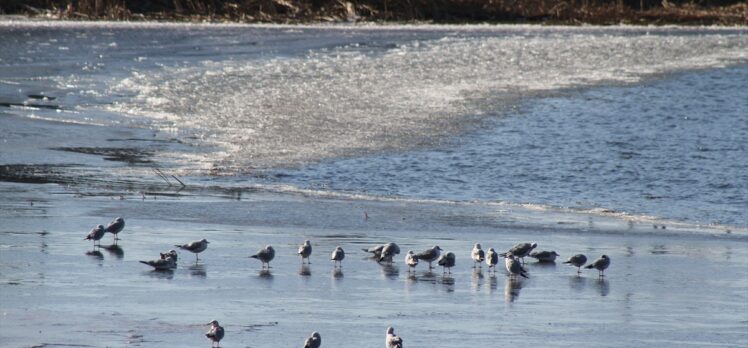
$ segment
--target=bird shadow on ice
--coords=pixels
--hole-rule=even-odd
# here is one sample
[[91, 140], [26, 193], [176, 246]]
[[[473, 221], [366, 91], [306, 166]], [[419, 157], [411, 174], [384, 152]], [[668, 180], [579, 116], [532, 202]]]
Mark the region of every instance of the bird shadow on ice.
[[308, 265], [304, 264], [306, 265], [301, 265], [300, 270], [299, 268], [298, 274], [301, 276], [311, 276], [311, 269]]
[[98, 250], [92, 250], [87, 252], [86, 251], [86, 255], [98, 261], [103, 261], [103, 254]]
[[393, 264], [387, 263], [382, 263], [380, 264], [382, 273], [385, 278], [392, 279], [396, 279], [399, 275], [399, 268], [397, 267]]
[[582, 292], [585, 288], [586, 287], [587, 279], [579, 275], [576, 275], [569, 277], [569, 282], [571, 289], [578, 292]]
[[517, 279], [510, 279], [512, 278], [506, 280], [505, 285], [504, 293], [506, 302], [514, 302], [519, 298], [520, 291], [523, 287], [523, 280]]
[[173, 279], [174, 275], [174, 271], [170, 269], [166, 270], [153, 270], [145, 272], [142, 273], [153, 278], [162, 279], [169, 279], [169, 280]]
[[341, 268], [334, 268], [332, 271], [332, 278], [335, 279], [339, 279], [344, 277], [344, 274]]
[[205, 265], [203, 264], [194, 264], [189, 267], [188, 266], [189, 275], [192, 277], [198, 277], [203, 278], [207, 277], [207, 270]]
[[604, 278], [599, 278], [594, 282], [597, 287], [600, 294], [600, 295], [604, 297], [608, 295], [610, 291], [610, 286], [608, 280]]
[[124, 250], [119, 245], [113, 244], [112, 245], [104, 246], [100, 247], [106, 250], [112, 255], [119, 259], [123, 259], [124, 255]]
[[273, 279], [273, 275], [271, 271], [268, 269], [263, 269], [258, 272], [258, 277], [262, 279], [272, 280]]

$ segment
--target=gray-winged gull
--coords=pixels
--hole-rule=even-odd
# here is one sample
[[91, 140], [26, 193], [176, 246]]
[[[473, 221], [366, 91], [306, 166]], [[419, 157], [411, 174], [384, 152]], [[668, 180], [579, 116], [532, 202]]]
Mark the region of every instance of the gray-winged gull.
[[455, 266], [456, 260], [455, 256], [452, 252], [448, 252], [442, 255], [441, 255], [437, 262], [439, 266], [443, 266], [443, 273], [447, 273], [447, 272], [451, 274], [451, 268]]
[[507, 253], [504, 255], [505, 261], [505, 266], [511, 277], [516, 277], [517, 274], [523, 277], [528, 278], [526, 271], [522, 266], [519, 260], [515, 258], [512, 253]]
[[97, 247], [97, 241], [99, 241], [98, 245], [100, 246], [100, 241], [104, 235], [105, 233], [105, 228], [103, 225], [99, 224], [90, 231], [88, 235], [83, 239], [86, 240], [92, 240], [95, 248], [96, 245]]
[[196, 263], [199, 259], [198, 254], [207, 249], [209, 243], [206, 239], [202, 239], [198, 241], [193, 241], [187, 244], [179, 245], [174, 245], [181, 249], [189, 251], [196, 254]]
[[415, 256], [418, 260], [422, 260], [428, 262], [429, 264], [429, 270], [433, 269], [432, 264], [432, 262], [438, 259], [442, 250], [439, 246], [435, 245], [435, 246], [415, 255]]
[[537, 247], [537, 243], [532, 242], [532, 243], [526, 242], [528, 243], [519, 243], [512, 247], [508, 252], [499, 254], [504, 257], [510, 252], [514, 257], [521, 259], [522, 263], [524, 263], [524, 257], [528, 255], [533, 249]]
[[589, 269], [596, 268], [599, 272], [599, 277], [604, 277], [604, 271], [609, 267], [610, 263], [610, 258], [606, 255], [602, 255], [601, 257], [597, 259], [592, 263], [588, 265], [584, 268]]
[[321, 345], [321, 337], [319, 333], [315, 331], [315, 332], [312, 333], [310, 337], [305, 340], [304, 348], [319, 348]]
[[152, 267], [156, 270], [168, 270], [172, 269], [176, 267], [176, 259], [172, 258], [170, 255], [165, 258], [161, 258], [153, 260], [147, 261], [138, 261], [141, 263], [148, 265]]
[[223, 339], [224, 335], [224, 328], [220, 326], [216, 320], [212, 320], [208, 325], [212, 325], [210, 329], [205, 335], [207, 338], [211, 339], [212, 343], [212, 347], [219, 347], [219, 342]]
[[114, 243], [116, 244], [119, 239], [117, 235], [119, 233], [123, 230], [125, 226], [125, 222], [123, 218], [121, 217], [117, 217], [111, 222], [106, 226], [105, 231], [114, 235]]
[[566, 264], [570, 264], [574, 266], [578, 267], [578, 269], [577, 274], [581, 273], [581, 267], [587, 262], [587, 258], [585, 255], [581, 254], [577, 254], [572, 256], [566, 261], [562, 263]]
[[555, 262], [556, 257], [561, 255], [558, 254], [554, 251], [535, 251], [529, 254], [529, 256], [538, 260], [540, 262]]
[[382, 245], [376, 245], [369, 248], [363, 248], [362, 250], [364, 251], [373, 254], [370, 256], [378, 258], [381, 257], [382, 249], [384, 248], [385, 244], [380, 244]]
[[379, 262], [383, 262], [392, 263], [393, 261], [393, 257], [400, 254], [400, 250], [399, 246], [395, 243], [391, 242], [386, 244], [385, 244], [381, 252], [381, 254], [378, 260]]
[[275, 255], [275, 252], [272, 246], [268, 245], [263, 248], [259, 250], [256, 254], [250, 256], [250, 258], [254, 258], [260, 260], [262, 263], [263, 270], [264, 269], [266, 264], [268, 269], [271, 268], [269, 264], [270, 261], [272, 261]]

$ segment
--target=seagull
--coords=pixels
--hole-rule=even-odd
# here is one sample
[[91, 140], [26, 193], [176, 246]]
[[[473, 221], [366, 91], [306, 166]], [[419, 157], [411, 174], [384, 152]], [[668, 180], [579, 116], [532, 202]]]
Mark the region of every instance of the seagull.
[[208, 325], [211, 325], [211, 329], [204, 335], [213, 341], [212, 347], [219, 347], [219, 342], [224, 336], [224, 329], [219, 324], [216, 320], [212, 320]]
[[385, 244], [381, 252], [381, 254], [378, 261], [381, 262], [385, 261], [391, 264], [394, 256], [399, 255], [400, 251], [400, 249], [398, 245], [394, 243], [390, 242], [390, 243]]
[[195, 253], [196, 257], [196, 264], [198, 260], [198, 254], [206, 249], [209, 243], [206, 239], [204, 239], [197, 241], [193, 241], [187, 244], [181, 245], [174, 245], [181, 249], [191, 251], [189, 252]]
[[381, 257], [381, 254], [383, 249], [385, 245], [383, 244], [381, 245], [379, 245], [373, 246], [367, 249], [367, 248], [362, 249], [363, 251], [374, 254], [371, 256], [377, 258]]
[[116, 235], [123, 230], [125, 225], [125, 220], [121, 217], [117, 217], [116, 219], [111, 222], [106, 226], [105, 231], [113, 234], [114, 236], [114, 242], [116, 245], [116, 241], [120, 239]]
[[[165, 257], [167, 258], [163, 258], [147, 261], [138, 261], [141, 263], [151, 266], [156, 270], [168, 270], [172, 269], [176, 267], [176, 259], [170, 256]], [[161, 256], [166, 255], [165, 253]]]
[[508, 252], [500, 254], [501, 256], [505, 256], [506, 254], [510, 253], [515, 257], [520, 259], [524, 265], [524, 257], [528, 255], [533, 249], [537, 247], [537, 243], [532, 243], [521, 243], [517, 244], [511, 248]]
[[555, 262], [556, 257], [561, 255], [558, 254], [554, 251], [541, 251], [539, 252], [532, 252], [529, 256], [534, 258], [538, 260], [538, 262]]
[[446, 273], [445, 268], [451, 275], [451, 268], [455, 266], [455, 256], [452, 252], [448, 252], [445, 254], [441, 255], [437, 262], [438, 264], [439, 265], [443, 267], [443, 274]]
[[298, 248], [297, 254], [301, 256], [302, 261], [302, 265], [304, 263], [304, 259], [306, 259], [308, 264], [310, 264], [309, 258], [312, 252], [312, 247], [309, 240], [305, 240], [303, 244]]
[[304, 348], [319, 348], [321, 345], [321, 337], [319, 333], [315, 331], [315, 332], [312, 333], [310, 337], [305, 340]]
[[415, 255], [416, 259], [421, 260], [423, 260], [429, 263], [429, 270], [433, 269], [432, 264], [432, 262], [439, 258], [441, 249], [440, 247], [435, 245], [431, 248], [424, 251]]
[[485, 260], [488, 266], [489, 270], [489, 271], [493, 268], [494, 273], [495, 271], [495, 267], [498, 262], [499, 257], [498, 255], [493, 248], [489, 248], [486, 259]]
[[398, 336], [394, 334], [394, 330], [392, 327], [388, 327], [386, 333], [386, 339], [385, 343], [386, 343], [385, 347], [388, 348], [402, 348], [402, 339]]
[[585, 255], [581, 254], [577, 254], [573, 256], [571, 256], [567, 261], [563, 262], [566, 264], [570, 264], [574, 266], [578, 267], [578, 274], [581, 273], [581, 267], [587, 262], [587, 258]]
[[481, 245], [477, 243], [473, 247], [472, 251], [471, 256], [474, 262], [473, 268], [476, 268], [476, 262], [479, 268], [480, 267], [485, 258], [485, 254], [483, 250], [481, 249]]
[[161, 259], [172, 258], [175, 262], [178, 261], [178, 255], [176, 251], [172, 249], [173, 250], [170, 250], [166, 253], [160, 253], [160, 255]]
[[332, 252], [330, 260], [334, 262], [334, 267], [336, 263], [339, 264], [340, 268], [342, 268], [342, 261], [345, 257], [345, 253], [341, 246], [337, 246], [335, 250]]
[[250, 256], [250, 258], [252, 258], [259, 259], [262, 263], [263, 270], [265, 268], [265, 264], [267, 264], [267, 268], [269, 269], [270, 267], [269, 262], [274, 259], [275, 253], [275, 252], [272, 246], [268, 245], [263, 248], [259, 250], [258, 251], [255, 255]]
[[93, 240], [94, 246], [95, 248], [97, 245], [96, 241], [99, 241], [99, 247], [100, 245], [100, 241], [104, 235], [105, 233], [105, 229], [103, 225], [99, 224], [91, 230], [84, 240]]
[[584, 268], [589, 269], [596, 268], [599, 272], [599, 277], [604, 277], [604, 270], [608, 268], [610, 264], [610, 258], [606, 255], [602, 255], [601, 257], [597, 259], [592, 263], [588, 265]]
[[511, 277], [516, 277], [516, 275], [520, 275], [525, 278], [528, 278], [526, 271], [522, 266], [519, 260], [515, 258], [512, 253], [506, 253], [504, 257], [505, 257], [505, 266]]
[[415, 256], [414, 252], [411, 250], [409, 250], [406, 255], [405, 259], [405, 263], [407, 264], [409, 268], [408, 269], [409, 273], [411, 271], [411, 267], [415, 272], [415, 268], [419, 261], [418, 260]]

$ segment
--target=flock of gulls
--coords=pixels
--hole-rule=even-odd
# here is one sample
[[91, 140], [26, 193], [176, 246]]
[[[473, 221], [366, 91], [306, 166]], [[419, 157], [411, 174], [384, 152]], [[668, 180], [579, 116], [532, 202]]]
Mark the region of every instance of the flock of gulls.
[[[554, 251], [534, 251], [538, 243], [527, 242], [516, 244], [506, 252], [498, 253], [491, 247], [485, 252], [477, 242], [470, 253], [474, 268], [481, 267], [484, 261], [488, 266], [488, 272], [495, 272], [500, 257], [504, 259], [504, 266], [510, 278], [523, 277], [528, 279], [528, 273], [524, 266], [524, 257], [533, 257], [539, 262], [553, 263], [559, 255]], [[435, 261], [442, 268], [443, 274], [451, 274], [451, 269], [457, 264], [454, 252], [444, 252], [438, 245], [417, 253], [409, 249], [405, 256], [405, 262], [408, 267], [408, 272], [415, 271], [416, 266], [422, 261], [428, 263], [430, 271]], [[581, 273], [581, 268], [598, 270], [598, 277], [605, 277], [604, 272], [610, 265], [610, 258], [604, 254], [588, 265], [586, 255], [575, 254], [562, 263], [577, 267], [577, 274]], [[125, 223], [123, 218], [118, 217], [106, 226], [97, 224], [83, 240], [92, 240], [95, 248], [100, 246], [100, 241], [106, 233], [113, 233], [115, 245], [119, 239], [116, 235], [124, 229]], [[390, 242], [362, 249], [379, 263], [393, 264], [394, 257], [400, 254], [400, 248], [396, 243]], [[152, 260], [138, 261], [159, 270], [171, 270], [177, 267], [178, 252], [173, 249], [160, 254], [160, 258]], [[248, 257], [260, 260], [263, 271], [271, 268], [270, 263], [275, 257], [275, 250], [270, 244]], [[207, 249], [209, 241], [203, 239], [175, 246], [180, 249], [194, 253], [196, 264], [199, 260], [199, 254]], [[205, 334], [216, 348], [225, 335], [224, 329], [214, 320], [207, 324], [212, 328]], [[395, 334], [392, 326], [386, 329], [385, 348], [402, 347], [402, 339]], [[301, 258], [302, 265], [309, 264], [313, 245], [306, 239], [296, 252]], [[340, 245], [331, 252], [330, 258], [335, 268], [341, 268], [346, 253]], [[321, 346], [321, 335], [314, 331], [305, 341], [304, 348], [317, 348]]]

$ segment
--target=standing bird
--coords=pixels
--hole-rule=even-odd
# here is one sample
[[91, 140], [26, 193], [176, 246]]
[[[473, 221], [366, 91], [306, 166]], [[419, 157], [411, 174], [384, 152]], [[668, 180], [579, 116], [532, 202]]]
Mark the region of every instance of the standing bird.
[[556, 257], [561, 255], [558, 254], [554, 251], [540, 251], [538, 252], [532, 252], [529, 256], [534, 258], [538, 260], [538, 262], [546, 262], [548, 263], [555, 262]]
[[211, 325], [211, 329], [204, 335], [208, 338], [213, 341], [212, 347], [219, 347], [219, 342], [224, 336], [224, 329], [219, 324], [216, 320], [213, 320], [207, 325]]
[[386, 335], [385, 348], [402, 348], [402, 339], [398, 336], [394, 334], [394, 330], [392, 327], [388, 327], [386, 333]]
[[437, 262], [438, 264], [439, 265], [443, 267], [443, 274], [447, 272], [451, 274], [451, 268], [455, 266], [455, 256], [452, 252], [448, 252], [445, 254], [441, 255]]
[[304, 348], [319, 348], [321, 345], [321, 337], [319, 333], [315, 331], [315, 332], [312, 333], [310, 337], [305, 340]]
[[334, 266], [339, 263], [339, 267], [342, 268], [342, 261], [345, 257], [345, 253], [341, 246], [337, 246], [331, 255], [331, 259], [330, 260], [334, 262]]
[[581, 267], [587, 262], [587, 258], [585, 255], [581, 254], [577, 254], [573, 256], [571, 256], [566, 262], [565, 260], [564, 264], [570, 264], [574, 266], [578, 267], [578, 269], [577, 274], [581, 273]]
[[610, 258], [606, 255], [602, 255], [601, 257], [597, 259], [592, 263], [588, 265], [584, 268], [589, 269], [596, 268], [599, 272], [599, 277], [604, 277], [604, 270], [608, 268], [610, 264]]
[[499, 256], [495, 251], [493, 248], [489, 248], [487, 255], [486, 260], [485, 260], [488, 266], [489, 272], [493, 267], [493, 272], [495, 272], [495, 268], [497, 263], [498, 263]]
[[297, 254], [301, 256], [302, 264], [304, 264], [304, 260], [306, 259], [308, 264], [310, 264], [309, 258], [312, 252], [312, 247], [309, 240], [305, 240], [303, 244], [298, 248]]
[[376, 257], [378, 260], [381, 256], [382, 251], [385, 246], [385, 244], [380, 244], [382, 245], [378, 245], [367, 248], [361, 249], [364, 251], [372, 254], [372, 257]]
[[406, 255], [405, 260], [405, 262], [408, 266], [408, 272], [410, 272], [412, 267], [413, 271], [415, 271], [415, 267], [416, 267], [419, 261], [418, 260], [415, 256], [414, 252], [411, 250], [409, 250]]
[[88, 235], [83, 239], [86, 240], [93, 240], [94, 247], [96, 247], [97, 245], [97, 241], [99, 241], [98, 246], [101, 246], [100, 245], [100, 241], [104, 235], [105, 233], [105, 228], [103, 225], [99, 224], [90, 231]]
[[114, 243], [116, 244], [119, 239], [116, 235], [124, 229], [125, 223], [124, 219], [121, 217], [117, 217], [116, 219], [111, 222], [106, 226], [105, 231], [113, 234], [114, 236]]
[[381, 252], [381, 254], [378, 261], [381, 262], [385, 261], [391, 264], [393, 262], [393, 258], [395, 255], [399, 255], [400, 251], [400, 249], [398, 245], [392, 242], [385, 244]]
[[275, 252], [272, 246], [268, 245], [263, 248], [259, 250], [258, 251], [257, 253], [249, 257], [252, 258], [259, 259], [262, 263], [262, 267], [264, 270], [266, 263], [268, 269], [271, 268], [269, 264], [270, 261], [273, 260], [274, 256], [275, 256]]
[[439, 246], [436, 245], [431, 248], [424, 251], [415, 255], [416, 259], [421, 260], [423, 260], [429, 263], [429, 270], [433, 269], [432, 264], [432, 262], [438, 259], [442, 250]]
[[482, 264], [485, 258], [485, 254], [483, 250], [481, 249], [481, 245], [477, 243], [476, 243], [473, 248], [471, 254], [471, 256], [474, 262], [473, 268], [476, 268], [476, 262], [479, 268]]
[[506, 253], [504, 257], [505, 257], [505, 266], [511, 277], [516, 277], [517, 274], [525, 278], [528, 278], [526, 271], [522, 266], [519, 260], [515, 258], [512, 253]]
[[524, 257], [528, 255], [533, 249], [537, 247], [537, 243], [532, 243], [521, 243], [517, 244], [511, 248], [508, 252], [500, 254], [500, 255], [505, 257], [509, 252], [515, 257], [520, 259], [524, 265]]
[[207, 249], [207, 247], [209, 243], [206, 239], [204, 239], [197, 241], [193, 241], [187, 244], [179, 245], [174, 245], [181, 249], [189, 251], [196, 254], [196, 263], [198, 262], [199, 258], [198, 259], [198, 254]]

